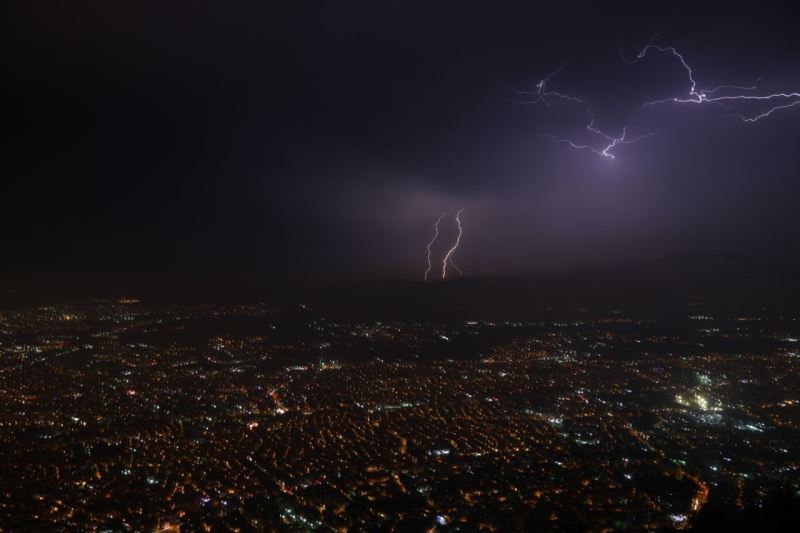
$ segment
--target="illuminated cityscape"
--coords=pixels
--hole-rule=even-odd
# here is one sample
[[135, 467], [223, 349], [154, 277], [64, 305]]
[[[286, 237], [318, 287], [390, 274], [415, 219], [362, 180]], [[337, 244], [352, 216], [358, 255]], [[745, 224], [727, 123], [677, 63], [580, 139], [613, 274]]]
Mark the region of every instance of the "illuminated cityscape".
[[762, 505], [777, 485], [800, 491], [800, 321], [773, 310], [738, 316], [712, 316], [693, 306], [682, 319], [666, 323], [620, 311], [549, 313], [534, 321], [342, 322], [305, 306], [287, 310], [271, 304], [155, 306], [127, 299], [79, 305], [37, 306], [3, 311], [0, 317], [0, 442], [0, 521], [10, 530], [164, 530], [201, 531], [292, 529], [357, 530], [392, 528], [501, 531], [510, 529], [595, 530], [683, 528], [710, 503], [740, 508]]

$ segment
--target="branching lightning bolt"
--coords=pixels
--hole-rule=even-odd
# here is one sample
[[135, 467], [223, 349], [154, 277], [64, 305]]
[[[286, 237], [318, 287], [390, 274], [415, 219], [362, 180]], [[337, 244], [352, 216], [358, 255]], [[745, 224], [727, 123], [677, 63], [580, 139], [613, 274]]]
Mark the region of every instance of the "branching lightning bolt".
[[[768, 107], [767, 111], [751, 116], [747, 116], [743, 114], [730, 114], [726, 115], [738, 118], [745, 122], [756, 122], [771, 115], [776, 111], [793, 107], [800, 104], [800, 92], [783, 92], [761, 95], [748, 94], [758, 89], [763, 77], [763, 73], [753, 85], [748, 87], [731, 85], [723, 85], [707, 90], [699, 90], [692, 70], [682, 54], [673, 47], [665, 47], [647, 44], [639, 53], [635, 59], [627, 62], [631, 65], [643, 59], [651, 49], [661, 53], [669, 53], [677, 58], [686, 72], [689, 83], [688, 98], [675, 97], [646, 102], [642, 105], [642, 109], [665, 103], [687, 103], [702, 104], [707, 103], [724, 105], [739, 102], [755, 101], [766, 102], [778, 100], [782, 103]], [[715, 96], [718, 91], [739, 91], [739, 93]]]
[[431, 248], [438, 238], [439, 234], [439, 225], [441, 221], [448, 213], [442, 213], [437, 219], [434, 225], [434, 233], [431, 239], [428, 243], [426, 248], [427, 250], [427, 268], [424, 274], [424, 280], [428, 280], [429, 274], [432, 268], [431, 255]]
[[463, 271], [455, 264], [451, 254], [451, 257], [449, 259], [449, 265], [455, 269], [458, 273], [460, 277], [461, 275], [463, 278]]
[[515, 91], [518, 95], [533, 97], [532, 100], [518, 102], [518, 103], [535, 104], [542, 103], [550, 107], [560, 101], [580, 104], [585, 106], [590, 121], [585, 125], [585, 130], [601, 138], [604, 145], [597, 146], [578, 143], [553, 134], [543, 135], [549, 140], [567, 144], [573, 148], [587, 150], [608, 159], [615, 159], [612, 150], [621, 144], [632, 144], [642, 139], [655, 135], [655, 133], [650, 133], [632, 138], [627, 138], [627, 126], [622, 127], [621, 135], [617, 136], [610, 135], [595, 125], [596, 119], [591, 103], [585, 99], [556, 91], [548, 90], [547, 85], [550, 80], [564, 69], [567, 64], [564, 63], [536, 84], [537, 91]]
[[442, 279], [445, 279], [447, 274], [447, 267], [450, 263], [461, 274], [461, 270], [452, 263], [452, 257], [460, 244], [460, 241], [462, 236], [463, 230], [460, 219], [460, 216], [464, 209], [460, 209], [456, 214], [455, 219], [458, 228], [458, 232], [455, 243], [448, 251], [443, 260], [442, 267]]
[[[699, 89], [693, 70], [682, 53], [674, 47], [654, 44], [658, 34], [650, 39], [633, 59], [628, 59], [620, 48], [620, 55], [625, 63], [632, 65], [644, 59], [651, 52], [670, 55], [677, 59], [687, 76], [688, 90], [685, 96], [677, 96], [644, 102], [640, 107], [640, 112], [650, 107], [668, 103], [681, 104], [714, 104], [728, 110], [737, 103], [758, 103], [767, 104], [767, 109], [755, 114], [735, 113], [727, 113], [726, 116], [737, 118], [746, 123], [753, 123], [770, 116], [779, 111], [800, 106], [800, 92], [780, 92], [765, 94], [755, 94], [758, 90], [764, 74], [759, 77], [752, 86], [722, 85], [709, 89]], [[556, 69], [537, 83], [535, 91], [515, 91], [518, 95], [531, 98], [518, 103], [553, 105], [560, 102], [584, 105], [590, 118], [585, 130], [601, 138], [601, 142], [596, 144], [567, 139], [553, 134], [543, 135], [549, 140], [565, 144], [576, 149], [589, 151], [608, 159], [614, 159], [613, 150], [621, 144], [632, 144], [642, 139], [656, 135], [651, 133], [632, 138], [627, 137], [627, 125], [622, 128], [621, 135], [615, 136], [607, 133], [596, 126], [592, 105], [585, 99], [549, 89], [547, 84], [566, 67], [564, 63]]]

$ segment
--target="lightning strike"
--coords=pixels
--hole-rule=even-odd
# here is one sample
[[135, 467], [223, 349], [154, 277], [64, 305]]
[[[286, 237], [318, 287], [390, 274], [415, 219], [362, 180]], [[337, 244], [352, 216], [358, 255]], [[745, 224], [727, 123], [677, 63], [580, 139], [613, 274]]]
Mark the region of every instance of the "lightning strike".
[[455, 269], [458, 273], [460, 277], [463, 277], [463, 271], [455, 264], [451, 255], [449, 262], [450, 266]]
[[439, 225], [441, 221], [448, 213], [442, 213], [437, 219], [434, 225], [434, 233], [431, 239], [428, 243], [426, 248], [427, 250], [427, 268], [424, 274], [424, 280], [427, 281], [430, 272], [432, 268], [431, 255], [431, 248], [438, 238], [439, 234]]
[[589, 121], [584, 128], [589, 133], [601, 138], [601, 143], [606, 143], [598, 146], [583, 144], [563, 138], [553, 134], [544, 135], [544, 137], [553, 142], [565, 143], [576, 149], [588, 150], [604, 158], [614, 160], [615, 156], [611, 151], [620, 144], [632, 144], [642, 139], [655, 135], [655, 133], [649, 133], [631, 139], [627, 138], [627, 125], [622, 128], [621, 136], [614, 136], [604, 131], [595, 125], [596, 119], [591, 103], [585, 99], [560, 92], [549, 90], [547, 86], [548, 82], [565, 68], [566, 64], [563, 64], [536, 84], [537, 91], [515, 91], [519, 96], [534, 97], [530, 100], [516, 102], [527, 104], [535, 104], [542, 103], [548, 106], [553, 106], [559, 101], [579, 104], [585, 106]]
[[[455, 243], [448, 251], [444, 258], [442, 266], [442, 279], [445, 279], [447, 274], [447, 268], [448, 264], [452, 264], [452, 257], [455, 252], [460, 244], [460, 242], [463, 231], [460, 219], [460, 216], [463, 211], [463, 208], [456, 213], [455, 220], [458, 228], [458, 232]], [[457, 271], [462, 272], [456, 267], [455, 267]]]
[[[800, 105], [800, 92], [782, 92], [760, 95], [749, 94], [757, 90], [764, 76], [763, 72], [752, 86], [723, 85], [709, 89], [698, 89], [694, 74], [692, 69], [684, 57], [676, 48], [653, 45], [649, 42], [638, 54], [634, 60], [627, 60], [623, 54], [623, 59], [629, 64], [634, 64], [645, 58], [650, 50], [654, 50], [660, 53], [666, 53], [676, 57], [686, 72], [689, 84], [686, 98], [674, 97], [645, 102], [641, 109], [666, 103], [687, 104], [685, 103], [701, 104], [708, 103], [726, 106], [738, 102], [768, 102], [777, 100], [781, 102], [771, 106], [766, 111], [750, 116], [743, 114], [727, 114], [726, 116], [738, 118], [744, 122], [756, 122], [771, 115], [777, 111]], [[714, 95], [721, 91], [734, 91], [734, 94], [726, 94], [719, 96]]]
[[627, 126], [623, 128], [622, 136], [618, 137], [613, 137], [598, 130], [593, 130], [586, 126], [590, 131], [594, 131], [610, 142], [606, 146], [596, 147], [585, 144], [579, 144], [568, 139], [563, 138], [556, 135], [544, 135], [544, 137], [553, 142], [564, 143], [575, 149], [588, 150], [602, 157], [613, 160], [616, 156], [611, 151], [620, 144], [632, 144], [642, 139], [656, 135], [656, 133], [649, 133], [641, 135], [631, 139], [627, 139]]
[[[674, 47], [654, 44], [658, 34], [649, 40], [633, 59], [627, 58], [620, 47], [620, 55], [625, 63], [632, 65], [655, 53], [669, 55], [677, 60], [686, 74], [687, 88], [686, 94], [644, 102], [640, 107], [640, 112], [650, 107], [669, 103], [678, 104], [707, 104], [718, 105], [728, 111], [737, 104], [747, 103], [756, 104], [766, 104], [766, 109], [756, 113], [727, 112], [725, 116], [737, 118], [746, 123], [753, 123], [770, 116], [779, 111], [800, 106], [800, 92], [780, 92], [765, 94], [756, 94], [763, 79], [764, 73], [750, 86], [732, 85], [728, 84], [706, 89], [700, 89], [693, 70], [683, 54]], [[583, 104], [590, 119], [584, 128], [593, 137], [598, 138], [599, 142], [568, 139], [554, 134], [546, 134], [542, 136], [553, 142], [566, 144], [575, 149], [589, 151], [597, 155], [611, 160], [615, 159], [614, 150], [620, 145], [628, 145], [657, 134], [649, 133], [632, 138], [627, 137], [627, 129], [629, 124], [623, 127], [620, 135], [612, 135], [596, 126], [595, 114], [591, 103], [583, 98], [550, 89], [549, 85], [554, 77], [563, 71], [567, 64], [563, 64], [536, 83], [536, 91], [513, 91], [518, 95], [528, 98], [515, 103], [532, 104], [543, 104], [549, 107], [560, 103]]]

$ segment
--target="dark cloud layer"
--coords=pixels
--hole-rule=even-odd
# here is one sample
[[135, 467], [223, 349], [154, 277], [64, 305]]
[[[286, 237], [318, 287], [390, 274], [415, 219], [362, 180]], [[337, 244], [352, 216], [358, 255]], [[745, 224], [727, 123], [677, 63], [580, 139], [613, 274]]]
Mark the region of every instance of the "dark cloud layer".
[[513, 88], [529, 89], [564, 60], [568, 66], [553, 83], [596, 103], [602, 125], [614, 130], [636, 114], [637, 102], [682, 85], [682, 73], [665, 57], [632, 68], [620, 61], [616, 42], [632, 52], [660, 30], [660, 41], [686, 51], [704, 84], [749, 83], [766, 68], [765, 84], [800, 89], [800, 43], [795, 32], [800, 20], [789, 7], [763, 6], [757, 10], [692, 4], [654, 11], [651, 5], [438, 3], [296, 2], [286, 5], [177, 2], [128, 5], [19, 2], [13, 5], [3, 72], [4, 106], [1, 217], [5, 233], [2, 255], [8, 271], [240, 270], [267, 276], [292, 275], [302, 278], [420, 276], [432, 222], [439, 213], [464, 207], [464, 240], [457, 261], [468, 274], [495, 274], [578, 267], [589, 263], [623, 261], [688, 251], [733, 252], [796, 260], [800, 234], [797, 214], [800, 108], [748, 126], [709, 110], [666, 109], [637, 117], [631, 127], [659, 135], [619, 150], [613, 162], [545, 140], [541, 134], [579, 127], [586, 118], [581, 108], [559, 110], [516, 104]]

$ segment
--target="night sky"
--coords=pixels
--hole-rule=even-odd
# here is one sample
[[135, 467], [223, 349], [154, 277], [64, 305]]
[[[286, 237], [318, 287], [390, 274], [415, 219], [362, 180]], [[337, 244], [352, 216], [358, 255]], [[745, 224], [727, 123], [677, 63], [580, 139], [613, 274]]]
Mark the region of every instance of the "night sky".
[[[685, 94], [688, 80], [675, 57], [656, 53], [631, 66], [621, 60], [620, 47], [632, 58], [657, 33], [656, 45], [676, 47], [691, 64], [698, 86], [751, 85], [762, 74], [761, 93], [800, 91], [800, 17], [787, 6], [650, 3], [630, 7], [608, 2], [235, 2], [13, 2], [3, 46], [3, 155], [0, 164], [0, 219], [4, 231], [0, 255], [5, 273], [236, 271], [272, 279], [340, 279], [421, 278], [433, 222], [443, 212], [463, 209], [463, 241], [454, 258], [466, 275], [499, 275], [581, 268], [588, 265], [647, 260], [686, 252], [746, 254], [772, 261], [796, 261], [800, 252], [800, 104], [753, 123], [742, 122], [717, 105], [664, 105], [642, 113], [642, 102]], [[592, 102], [596, 123], [607, 132], [656, 135], [615, 148], [613, 160], [548, 139], [547, 134], [576, 140], [587, 122], [586, 108], [578, 104], [539, 105], [522, 103], [516, 91], [536, 91], [536, 83], [565, 62], [566, 66], [547, 86]], [[445, 219], [434, 255], [438, 258], [456, 233], [451, 219]]]

